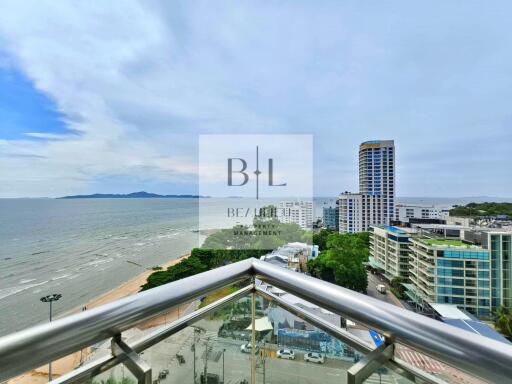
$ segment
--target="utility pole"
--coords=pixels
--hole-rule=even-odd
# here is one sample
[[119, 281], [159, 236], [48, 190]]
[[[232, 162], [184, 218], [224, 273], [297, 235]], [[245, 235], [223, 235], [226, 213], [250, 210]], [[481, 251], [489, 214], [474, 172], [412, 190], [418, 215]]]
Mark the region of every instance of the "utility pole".
[[204, 374], [203, 376], [204, 380], [204, 384], [208, 383], [207, 382], [207, 365], [208, 359], [209, 347], [208, 342], [209, 344], [209, 338], [207, 338], [205, 342], [205, 357], [204, 370]]
[[200, 331], [199, 329], [195, 328], [194, 329], [194, 342], [192, 347], [193, 355], [193, 383], [196, 384], [196, 350], [197, 340], [197, 336]]
[[224, 358], [226, 349], [224, 347], [222, 357], [222, 380], [223, 384], [225, 383], [225, 360]]

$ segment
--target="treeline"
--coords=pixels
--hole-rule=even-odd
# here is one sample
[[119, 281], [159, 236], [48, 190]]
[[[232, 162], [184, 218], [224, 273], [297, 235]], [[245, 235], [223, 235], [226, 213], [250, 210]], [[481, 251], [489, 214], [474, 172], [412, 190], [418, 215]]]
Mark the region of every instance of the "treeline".
[[308, 270], [311, 275], [320, 279], [360, 292], [366, 292], [368, 283], [366, 269], [364, 263], [368, 261], [369, 253], [369, 233], [365, 232], [353, 234], [341, 234], [328, 230], [323, 230], [313, 236], [313, 243], [318, 245], [321, 252], [317, 258], [308, 262]]
[[[275, 236], [253, 236], [249, 234], [248, 239], [234, 235], [233, 229], [219, 231], [209, 236], [205, 241], [202, 248], [194, 248], [189, 257], [165, 270], [157, 270], [150, 275], [141, 289], [146, 290], [216, 268], [252, 257], [258, 258], [287, 243], [298, 239], [311, 240], [311, 234], [305, 234], [297, 225], [275, 223], [272, 219], [270, 222], [278, 229]], [[308, 271], [313, 276], [359, 292], [365, 292], [367, 287], [367, 276], [364, 263], [368, 261], [369, 251], [369, 233], [345, 234], [340, 234], [330, 230], [323, 230], [312, 236], [313, 243], [318, 245], [321, 253], [316, 259], [308, 262]], [[220, 247], [228, 245], [230, 249]], [[246, 231], [251, 231], [247, 228], [242, 229]], [[236, 243], [241, 241], [245, 243]]]
[[[297, 241], [311, 243], [311, 233], [303, 230], [296, 224], [285, 224], [281, 223], [271, 215], [262, 213], [261, 217], [254, 218], [252, 227], [239, 225], [232, 228], [219, 230], [207, 237], [201, 248], [194, 248], [189, 257], [170, 267], [165, 270], [157, 270], [150, 275], [141, 289], [146, 290], [216, 268], [252, 257], [258, 258], [287, 243]], [[261, 212], [276, 210], [273, 206], [262, 207]]]
[[450, 210], [450, 216], [475, 217], [507, 215], [508, 217], [512, 217], [512, 203], [505, 203], [486, 202], [482, 203], [470, 203], [464, 206], [456, 206]]
[[252, 257], [258, 258], [263, 255], [269, 253], [269, 250], [227, 249], [210, 249], [194, 248], [189, 257], [170, 267], [165, 270], [153, 272], [147, 279], [147, 282], [140, 289], [145, 290], [198, 274], [215, 268]]

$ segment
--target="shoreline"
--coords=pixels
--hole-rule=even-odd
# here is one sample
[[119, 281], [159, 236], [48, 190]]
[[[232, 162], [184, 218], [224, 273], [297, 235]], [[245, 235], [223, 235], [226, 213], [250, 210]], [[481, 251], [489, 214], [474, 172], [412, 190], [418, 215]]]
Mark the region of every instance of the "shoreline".
[[[67, 316], [81, 312], [84, 306], [87, 310], [101, 306], [126, 297], [134, 295], [140, 292], [140, 287], [146, 282], [147, 278], [155, 270], [146, 270], [140, 274], [124, 282], [120, 285], [90, 300], [84, 304], [76, 307], [58, 317], [63, 318]], [[90, 354], [90, 348], [85, 348], [81, 351], [78, 351], [53, 362], [52, 363], [52, 371], [54, 379], [79, 367], [81, 360], [85, 361], [86, 357]], [[8, 381], [9, 384], [27, 384], [31, 383], [36, 384], [41, 383], [46, 383], [48, 378], [48, 364], [21, 375]], [[180, 306], [171, 310], [167, 313], [163, 315], [141, 323], [137, 327], [141, 329], [146, 329], [160, 325], [175, 317], [179, 317]], [[170, 260], [160, 265], [163, 270], [182, 261], [190, 256], [191, 251], [172, 260]]]
[[[147, 270], [124, 282], [118, 286], [90, 300], [84, 304], [78, 306], [59, 317], [59, 318], [71, 315], [72, 314], [80, 312], [84, 307], [87, 309], [92, 309], [111, 302], [139, 293], [141, 286], [146, 282], [147, 278], [156, 270]], [[176, 264], [189, 257], [191, 253], [189, 252], [174, 259], [159, 265], [164, 270]]]

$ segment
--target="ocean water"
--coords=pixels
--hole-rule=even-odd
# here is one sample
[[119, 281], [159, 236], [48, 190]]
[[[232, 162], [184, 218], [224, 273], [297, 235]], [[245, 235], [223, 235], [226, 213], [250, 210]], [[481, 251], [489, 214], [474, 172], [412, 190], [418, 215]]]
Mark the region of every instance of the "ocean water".
[[[191, 249], [200, 245], [206, 235], [198, 233], [199, 229], [225, 228], [233, 226], [233, 220], [221, 219], [228, 208], [236, 204], [233, 199], [212, 199], [0, 199], [0, 335], [20, 330], [32, 325], [48, 321], [48, 304], [40, 303], [40, 297], [53, 293], [60, 293], [64, 296], [54, 305], [54, 316], [62, 315], [111, 290], [148, 269], [188, 253]], [[238, 218], [235, 223], [248, 224], [252, 218]], [[279, 199], [265, 199], [264, 204], [276, 204]]]
[[93, 298], [114, 288], [152, 267], [181, 256], [200, 244], [198, 229], [198, 201], [194, 199], [87, 199], [67, 200], [45, 199], [0, 199], [0, 336], [48, 320], [48, 305], [39, 301], [40, 297], [52, 293], [60, 293], [64, 296], [54, 305], [54, 312], [57, 316], [77, 307]]

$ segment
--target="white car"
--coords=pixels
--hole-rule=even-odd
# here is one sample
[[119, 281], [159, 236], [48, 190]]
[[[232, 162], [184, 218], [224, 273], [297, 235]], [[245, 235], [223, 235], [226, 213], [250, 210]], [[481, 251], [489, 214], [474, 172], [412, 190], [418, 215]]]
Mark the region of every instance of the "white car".
[[[251, 353], [252, 351], [252, 345], [251, 343], [248, 343], [241, 345], [240, 350], [243, 353]], [[256, 347], [256, 352], [258, 349], [258, 347]]]
[[276, 354], [278, 358], [285, 359], [295, 360], [295, 355], [293, 351], [294, 350], [286, 349], [279, 349]]
[[323, 364], [325, 361], [325, 359], [323, 355], [318, 353], [310, 352], [311, 353], [306, 353], [304, 356], [304, 360], [310, 362], [319, 364]]

